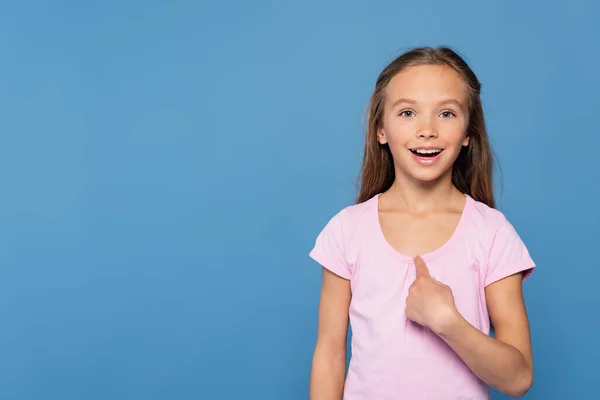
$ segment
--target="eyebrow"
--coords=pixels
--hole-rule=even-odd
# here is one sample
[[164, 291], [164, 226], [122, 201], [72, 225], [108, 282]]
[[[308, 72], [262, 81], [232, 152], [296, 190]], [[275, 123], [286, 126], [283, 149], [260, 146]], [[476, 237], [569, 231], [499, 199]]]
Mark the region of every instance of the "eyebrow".
[[[453, 104], [460, 108], [461, 110], [465, 109], [462, 103], [459, 101], [455, 99], [448, 99], [441, 101], [437, 104], [440, 105], [449, 104]], [[394, 102], [392, 106], [395, 108], [396, 107], [400, 104], [403, 103], [414, 104], [418, 103], [414, 100], [405, 98], [400, 98]]]

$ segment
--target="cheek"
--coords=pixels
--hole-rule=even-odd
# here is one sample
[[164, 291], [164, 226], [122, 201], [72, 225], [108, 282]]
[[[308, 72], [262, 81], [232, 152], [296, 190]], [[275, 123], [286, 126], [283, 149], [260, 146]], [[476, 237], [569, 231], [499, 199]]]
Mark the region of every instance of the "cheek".
[[408, 151], [407, 148], [411, 138], [407, 138], [407, 135], [401, 131], [395, 131], [394, 133], [388, 136], [388, 145], [392, 154], [394, 158], [402, 157], [403, 154]]
[[398, 119], [392, 119], [388, 120], [385, 126], [386, 134], [390, 147], [405, 146], [410, 140], [414, 138], [414, 128], [409, 122]]
[[447, 143], [454, 147], [461, 147], [465, 141], [466, 135], [466, 128], [463, 123], [459, 123], [458, 121], [455, 123], [448, 124], [442, 128], [440, 134], [440, 138], [444, 138]]

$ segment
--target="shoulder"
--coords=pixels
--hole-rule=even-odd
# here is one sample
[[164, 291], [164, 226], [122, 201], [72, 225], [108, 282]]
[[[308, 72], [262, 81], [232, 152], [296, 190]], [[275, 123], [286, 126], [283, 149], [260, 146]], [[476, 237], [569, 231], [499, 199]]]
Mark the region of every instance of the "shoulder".
[[517, 272], [524, 272], [524, 280], [530, 275], [535, 265], [524, 242], [504, 213], [485, 204], [471, 199], [470, 228], [469, 236], [479, 249], [483, 251], [486, 267], [486, 286], [491, 283]]
[[482, 202], [476, 200], [470, 197], [470, 199], [472, 206], [472, 213], [475, 218], [481, 221], [495, 226], [504, 224], [507, 220], [505, 214], [501, 211], [495, 208], [493, 208]]
[[342, 208], [330, 217], [330, 222], [342, 227], [347, 231], [353, 231], [357, 229], [367, 221], [369, 221], [375, 211], [376, 213], [376, 197], [374, 197], [361, 203], [349, 205]]
[[480, 233], [493, 235], [502, 228], [511, 225], [504, 213], [497, 209], [491, 207], [484, 203], [469, 197], [469, 200], [471, 204], [470, 209], [470, 214], [469, 214], [471, 225]]
[[345, 206], [329, 216], [321, 233], [323, 235], [336, 236], [336, 241], [350, 245], [359, 239], [361, 233], [367, 227], [371, 226], [374, 217], [377, 211], [377, 196], [372, 198], [361, 203], [349, 205]]
[[487, 253], [490, 249], [504, 239], [514, 238], [518, 240], [520, 239], [514, 227], [503, 212], [484, 203], [469, 197], [470, 205], [466, 227], [468, 240], [482, 249]]
[[322, 265], [341, 277], [348, 279], [351, 277], [355, 262], [357, 252], [361, 242], [361, 231], [363, 236], [365, 231], [362, 227], [368, 227], [372, 219], [372, 213], [376, 212], [375, 204], [376, 198], [360, 203], [346, 206], [332, 216], [318, 235], [313, 249], [310, 253], [311, 257]]

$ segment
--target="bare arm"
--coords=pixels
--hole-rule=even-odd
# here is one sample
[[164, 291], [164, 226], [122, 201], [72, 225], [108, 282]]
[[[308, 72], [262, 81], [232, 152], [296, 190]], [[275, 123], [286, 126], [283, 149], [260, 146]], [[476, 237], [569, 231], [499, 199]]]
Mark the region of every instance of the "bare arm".
[[310, 379], [310, 400], [342, 400], [346, 366], [346, 347], [348, 327], [348, 313], [351, 296], [350, 282], [334, 274], [323, 267], [323, 279], [319, 307], [317, 340], [313, 358]]
[[488, 308], [496, 334], [496, 339], [483, 333], [468, 323], [462, 316], [458, 315], [453, 322], [442, 329], [438, 334], [463, 360], [478, 377], [489, 385], [506, 394], [513, 397], [521, 397], [528, 391], [532, 384], [533, 378], [533, 364], [530, 339], [530, 329], [522, 292], [522, 274], [516, 274], [489, 285], [486, 289], [486, 295]]

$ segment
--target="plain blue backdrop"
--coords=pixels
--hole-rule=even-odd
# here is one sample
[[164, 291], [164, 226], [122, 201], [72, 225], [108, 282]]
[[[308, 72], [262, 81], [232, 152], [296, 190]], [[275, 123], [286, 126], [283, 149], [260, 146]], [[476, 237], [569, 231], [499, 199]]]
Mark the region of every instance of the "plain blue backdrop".
[[353, 201], [361, 158], [365, 107], [379, 71], [400, 52], [419, 45], [450, 45], [463, 54], [483, 83], [483, 99], [490, 135], [503, 171], [498, 205], [517, 228], [539, 267], [524, 287], [532, 328], [536, 375], [529, 399], [579, 399], [596, 397], [600, 298], [598, 248], [600, 217], [599, 121], [600, 7], [594, 1], [546, 2], [256, 1], [109, 1], [0, 2], [0, 399], [88, 400], [103, 399], [220, 399], [307, 400], [309, 371], [316, 330], [321, 268], [307, 257], [317, 235], [332, 214]]

